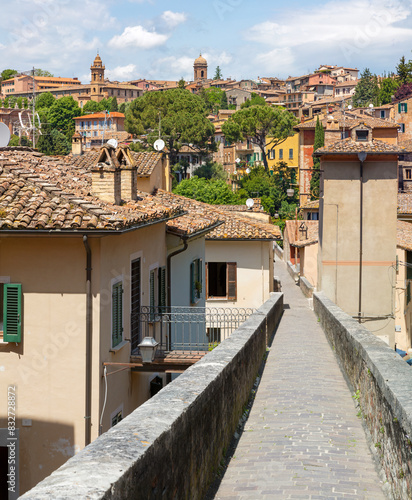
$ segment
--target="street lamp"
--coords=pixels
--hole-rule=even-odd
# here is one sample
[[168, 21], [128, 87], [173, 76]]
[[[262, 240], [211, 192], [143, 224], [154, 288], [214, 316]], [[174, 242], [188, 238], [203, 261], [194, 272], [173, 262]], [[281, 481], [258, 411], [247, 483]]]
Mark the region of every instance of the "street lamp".
[[153, 362], [157, 348], [158, 344], [153, 337], [144, 337], [143, 341], [138, 345], [141, 355], [143, 364], [144, 363], [149, 363]]

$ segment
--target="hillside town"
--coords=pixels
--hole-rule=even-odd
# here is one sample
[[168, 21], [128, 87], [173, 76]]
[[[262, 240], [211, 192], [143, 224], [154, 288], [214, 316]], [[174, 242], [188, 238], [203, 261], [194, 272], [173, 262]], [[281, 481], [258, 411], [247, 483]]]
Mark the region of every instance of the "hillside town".
[[[0, 388], [14, 401], [10, 386], [18, 386], [18, 475], [13, 477], [18, 489], [9, 494], [11, 468], [0, 485], [0, 498], [44, 498], [35, 488], [73, 457], [83, 457], [104, 435], [114, 436], [113, 429], [139, 409], [143, 412], [158, 400], [154, 397], [183, 377], [231, 342], [233, 332], [281, 296], [284, 279], [277, 275], [281, 265], [305, 298], [305, 308], [314, 309], [321, 293], [398, 360], [407, 371], [412, 349], [412, 65], [402, 58], [393, 74], [373, 75], [369, 70], [322, 63], [310, 73], [283, 79], [267, 76], [237, 81], [223, 76], [224, 68], [211, 68], [202, 53], [194, 60], [192, 81], [144, 78], [127, 81], [110, 81], [101, 51], [90, 64], [90, 82], [82, 83], [78, 77], [55, 77], [45, 69], [22, 73], [7, 68], [1, 74], [0, 119]], [[6, 414], [0, 413], [0, 460], [5, 471], [10, 457]], [[153, 498], [161, 498], [156, 481], [152, 479]], [[166, 498], [204, 498], [196, 495], [175, 496], [168, 492]], [[238, 361], [244, 373], [248, 372], [244, 359]], [[264, 351], [271, 349], [266, 332]], [[133, 498], [121, 492], [116, 498]], [[150, 445], [144, 435], [139, 442]]]

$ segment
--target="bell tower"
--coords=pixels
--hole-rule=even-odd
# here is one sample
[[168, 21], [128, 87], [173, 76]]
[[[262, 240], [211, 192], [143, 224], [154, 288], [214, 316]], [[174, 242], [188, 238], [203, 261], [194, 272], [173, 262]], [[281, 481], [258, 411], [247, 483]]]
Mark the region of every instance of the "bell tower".
[[208, 67], [206, 59], [202, 57], [201, 53], [200, 55], [194, 62], [194, 81], [205, 80], [207, 80], [207, 69]]
[[104, 97], [102, 92], [103, 92], [102, 86], [104, 85], [104, 72], [105, 68], [100, 57], [98, 53], [91, 67], [91, 94], [92, 100], [100, 100]]

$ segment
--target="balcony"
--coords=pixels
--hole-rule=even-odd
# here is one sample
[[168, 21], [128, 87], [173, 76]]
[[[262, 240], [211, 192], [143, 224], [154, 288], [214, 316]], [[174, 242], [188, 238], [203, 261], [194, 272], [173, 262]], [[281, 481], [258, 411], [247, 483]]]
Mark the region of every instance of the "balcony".
[[[179, 306], [165, 307], [154, 307], [143, 306], [137, 314], [132, 315], [131, 357], [130, 361], [136, 371], [183, 371], [196, 362], [215, 347], [230, 336], [255, 310], [251, 308], [190, 307]], [[149, 364], [143, 364], [138, 346], [144, 337], [152, 337], [159, 343], [154, 361]]]

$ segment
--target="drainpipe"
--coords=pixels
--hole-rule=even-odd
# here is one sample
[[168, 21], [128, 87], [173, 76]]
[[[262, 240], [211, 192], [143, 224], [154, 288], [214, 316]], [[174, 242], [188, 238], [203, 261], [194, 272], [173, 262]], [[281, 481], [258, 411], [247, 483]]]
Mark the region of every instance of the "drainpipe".
[[91, 443], [91, 398], [92, 394], [91, 379], [91, 371], [92, 367], [91, 363], [92, 359], [92, 302], [91, 279], [91, 273], [92, 269], [91, 265], [92, 261], [91, 250], [89, 244], [87, 235], [83, 235], [83, 242], [86, 252], [86, 353], [85, 388], [85, 446]]
[[357, 154], [360, 162], [360, 232], [359, 255], [359, 303], [358, 322], [361, 323], [362, 305], [362, 278], [363, 256], [363, 165], [368, 153], [362, 152]]
[[[170, 311], [171, 305], [171, 258], [185, 251], [188, 247], [188, 245], [187, 238], [183, 237], [180, 238], [183, 242], [183, 248], [175, 251], [168, 255], [167, 258], [166, 274], [167, 276], [167, 310]], [[171, 339], [170, 336], [170, 331], [171, 325], [169, 325], [169, 344]]]

